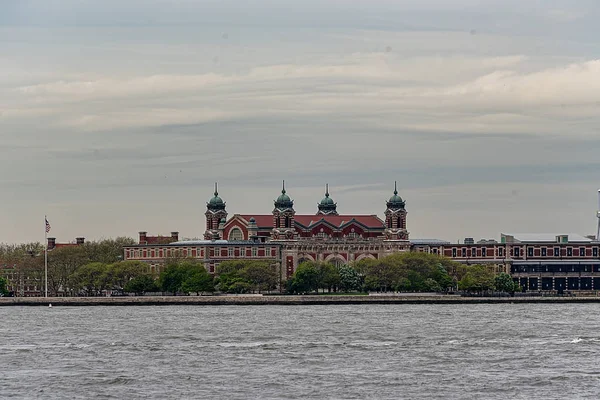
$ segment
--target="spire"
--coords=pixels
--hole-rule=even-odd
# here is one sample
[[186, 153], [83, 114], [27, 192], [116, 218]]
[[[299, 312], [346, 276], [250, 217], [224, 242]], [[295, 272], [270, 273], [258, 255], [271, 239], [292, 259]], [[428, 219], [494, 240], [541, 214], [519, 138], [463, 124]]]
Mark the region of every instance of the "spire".
[[285, 180], [283, 180], [281, 193], [279, 197], [275, 200], [275, 208], [282, 210], [283, 209], [293, 209], [293, 202], [290, 198], [286, 193], [285, 186]]
[[336, 203], [330, 197], [329, 191], [328, 188], [328, 184], [326, 184], [326, 187], [325, 196], [318, 205], [318, 210], [317, 215], [337, 215], [336, 207]]
[[389, 209], [397, 209], [404, 208], [405, 206], [405, 202], [399, 195], [398, 197], [397, 182], [396, 180], [394, 183], [394, 189], [393, 196], [391, 196], [387, 203], [388, 210]]
[[218, 185], [216, 181], [215, 184], [214, 197], [210, 199], [210, 200], [207, 204], [207, 208], [212, 211], [223, 210], [225, 209], [225, 203], [218, 195]]

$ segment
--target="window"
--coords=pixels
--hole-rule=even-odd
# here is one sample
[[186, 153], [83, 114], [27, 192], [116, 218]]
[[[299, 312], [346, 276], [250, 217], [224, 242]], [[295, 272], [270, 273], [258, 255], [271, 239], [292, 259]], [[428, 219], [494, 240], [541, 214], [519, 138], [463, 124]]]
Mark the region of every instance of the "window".
[[558, 247], [554, 247], [554, 255], [555, 257], [559, 257], [560, 255], [560, 248]]
[[598, 257], [598, 248], [596, 247], [595, 246], [592, 250], [592, 256], [596, 258]]
[[499, 257], [503, 257], [504, 255], [504, 248], [498, 248], [498, 255]]
[[516, 247], [513, 250], [514, 257], [516, 258], [520, 257], [520, 248]]
[[580, 247], [579, 252], [579, 256], [581, 257], [585, 257], [586, 255], [586, 251], [585, 247]]
[[567, 255], [568, 257], [572, 257], [573, 255], [573, 249], [569, 247], [568, 249], [567, 247]]
[[545, 247], [541, 248], [541, 253], [542, 257], [546, 257], [547, 255], [547, 249], [548, 248]]
[[235, 227], [231, 229], [231, 230], [229, 233], [228, 240], [233, 241], [239, 241], [244, 239], [244, 236], [242, 232], [239, 228]]
[[486, 247], [482, 247], [481, 252], [482, 257], [487, 257], [487, 249]]
[[528, 257], [533, 257], [534, 255], [534, 248], [532, 247], [528, 247]]
[[259, 250], [255, 247], [253, 247], [252, 250], [252, 257], [257, 257], [258, 251]]
[[438, 249], [437, 248], [433, 248], [432, 250], [431, 248], [431, 253], [436, 254], [438, 253]]
[[454, 248], [452, 250], [452, 257], [456, 258], [457, 256], [457, 250], [458, 249]]
[[462, 257], [466, 257], [468, 255], [466, 255], [467, 253], [467, 249], [465, 248], [460, 249], [462, 250]]
[[477, 255], [477, 250], [476, 248], [472, 248], [471, 251], [471, 257], [476, 257]]
[[228, 257], [232, 258], [233, 256], [234, 258], [234, 249], [233, 247], [229, 247], [228, 250]]

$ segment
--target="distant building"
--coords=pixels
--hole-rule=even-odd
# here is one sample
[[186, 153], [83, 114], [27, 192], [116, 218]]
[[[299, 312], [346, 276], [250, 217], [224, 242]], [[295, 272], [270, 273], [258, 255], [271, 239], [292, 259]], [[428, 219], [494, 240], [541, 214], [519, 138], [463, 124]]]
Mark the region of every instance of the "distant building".
[[270, 214], [235, 214], [230, 217], [216, 187], [213, 197], [206, 203], [204, 240], [190, 240], [176, 241], [173, 235], [165, 243], [151, 242], [144, 232], [140, 233], [140, 244], [124, 247], [125, 259], [146, 261], [154, 271], [160, 269], [166, 258], [178, 256], [195, 258], [203, 262], [209, 272], [214, 272], [222, 261], [246, 258], [268, 261], [279, 266], [282, 280], [289, 279], [302, 261], [323, 261], [338, 264], [351, 263], [366, 258], [376, 259], [401, 251], [416, 251], [442, 255], [464, 264], [484, 264], [498, 272], [504, 271], [511, 274], [526, 291], [600, 290], [600, 242], [575, 234], [501, 234], [501, 240], [483, 239], [475, 243], [474, 238], [466, 238], [463, 244], [434, 239], [409, 239], [405, 201], [399, 196], [396, 188], [386, 204], [384, 221], [375, 215], [340, 214], [327, 186], [324, 198], [318, 203], [316, 213], [311, 215], [296, 214], [293, 203], [284, 186]]

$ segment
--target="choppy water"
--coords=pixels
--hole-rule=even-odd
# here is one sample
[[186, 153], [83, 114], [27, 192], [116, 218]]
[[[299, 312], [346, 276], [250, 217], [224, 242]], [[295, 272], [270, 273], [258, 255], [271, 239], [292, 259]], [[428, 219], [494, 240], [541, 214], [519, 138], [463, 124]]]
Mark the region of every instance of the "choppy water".
[[413, 399], [598, 398], [600, 393], [600, 304], [570, 305], [505, 304], [501, 305], [365, 305], [339, 306], [228, 306], [94, 307], [0, 307], [0, 398], [71, 399], [75, 398], [180, 399], [184, 398], [229, 399], [253, 398], [268, 399], [299, 398], [374, 399], [398, 398]]

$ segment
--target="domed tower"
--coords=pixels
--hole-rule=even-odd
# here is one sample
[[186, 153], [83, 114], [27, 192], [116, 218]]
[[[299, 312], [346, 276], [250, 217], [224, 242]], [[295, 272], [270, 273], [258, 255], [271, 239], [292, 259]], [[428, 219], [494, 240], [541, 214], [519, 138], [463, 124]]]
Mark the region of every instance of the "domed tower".
[[385, 214], [386, 219], [385, 222], [386, 226], [385, 233], [385, 238], [388, 240], [408, 240], [409, 233], [406, 228], [406, 217], [407, 213], [405, 209], [405, 202], [398, 194], [396, 181], [395, 183], [394, 194], [386, 203], [387, 207]]
[[204, 235], [205, 239], [210, 240], [214, 239], [220, 236], [219, 232], [220, 226], [222, 220], [226, 220], [227, 216], [226, 205], [224, 201], [219, 197], [217, 183], [215, 183], [215, 187], [214, 196], [207, 203], [207, 211], [205, 212], [206, 220], [206, 230]]
[[326, 189], [325, 196], [318, 205], [318, 210], [317, 215], [338, 215], [336, 208], [337, 208], [337, 205], [330, 196], [328, 189], [328, 184], [326, 184]]
[[281, 193], [278, 198], [274, 201], [273, 222], [272, 239], [279, 240], [294, 239], [296, 235], [294, 220], [295, 212], [293, 206], [293, 202], [287, 194], [285, 188], [285, 181], [283, 181], [283, 185]]

